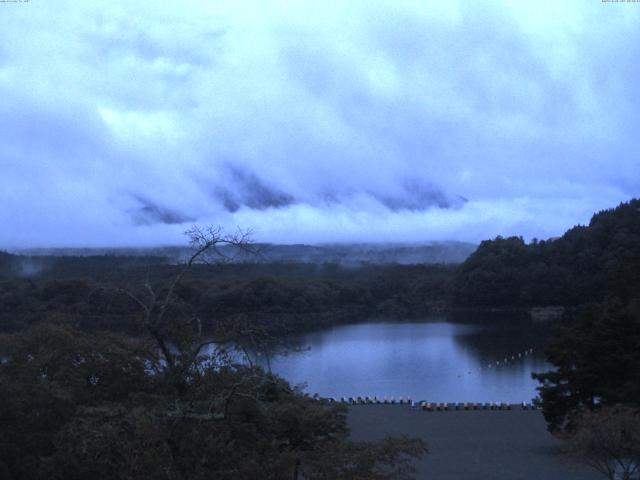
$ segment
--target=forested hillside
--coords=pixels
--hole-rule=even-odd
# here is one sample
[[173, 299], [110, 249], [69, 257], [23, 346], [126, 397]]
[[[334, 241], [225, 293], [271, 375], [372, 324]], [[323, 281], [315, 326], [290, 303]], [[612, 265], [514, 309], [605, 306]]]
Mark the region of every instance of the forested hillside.
[[454, 305], [492, 307], [550, 305], [562, 305], [573, 306], [595, 301], [599, 302], [613, 296], [627, 303], [640, 289], [640, 200], [634, 199], [615, 208], [599, 212], [593, 216], [588, 226], [576, 226], [557, 239], [534, 241], [528, 244], [520, 237], [498, 238], [491, 240], [483, 241], [478, 248], [459, 268], [454, 284], [453, 299]]
[[[196, 265], [176, 290], [176, 294], [186, 308], [201, 319], [204, 328], [211, 329], [219, 322], [241, 316], [263, 325], [275, 334], [322, 327], [327, 325], [376, 317], [417, 317], [444, 310], [450, 302], [451, 283], [455, 267], [440, 265], [372, 265], [357, 267], [344, 267], [334, 264], [230, 264]], [[86, 330], [105, 329], [130, 332], [139, 311], [136, 303], [119, 291], [123, 286], [137, 292], [148, 282], [158, 288], [167, 287], [179, 268], [155, 257], [26, 257], [5, 255], [8, 267], [3, 270], [5, 278], [0, 281], [0, 331], [20, 330], [33, 323], [51, 317], [65, 319]], [[22, 273], [27, 267], [31, 269], [31, 274]]]
[[[102, 259], [75, 260], [66, 267], [93, 266], [96, 270], [85, 270], [86, 279], [50, 276], [54, 266], [45, 274], [0, 283], [1, 322], [14, 333], [0, 333], [0, 478], [14, 480], [103, 480], [270, 479], [363, 479], [412, 478], [412, 460], [426, 453], [426, 445], [419, 439], [388, 437], [379, 442], [351, 442], [344, 407], [309, 395], [254, 363], [243, 345], [259, 349], [266, 329], [237, 315], [229, 322], [221, 321], [214, 330], [206, 331], [199, 316], [207, 302], [201, 298], [216, 268], [204, 264], [190, 282], [185, 282], [197, 258], [218, 244], [233, 243], [243, 246], [242, 238], [219, 236], [219, 230], [194, 230], [190, 239], [195, 251], [185, 265], [150, 265], [141, 269], [122, 261], [106, 262], [114, 268], [99, 269]], [[2, 255], [11, 273], [26, 259]], [[228, 345], [240, 346], [244, 357], [229, 354]], [[115, 334], [118, 324], [125, 332]], [[131, 336], [129, 326], [137, 329]]]

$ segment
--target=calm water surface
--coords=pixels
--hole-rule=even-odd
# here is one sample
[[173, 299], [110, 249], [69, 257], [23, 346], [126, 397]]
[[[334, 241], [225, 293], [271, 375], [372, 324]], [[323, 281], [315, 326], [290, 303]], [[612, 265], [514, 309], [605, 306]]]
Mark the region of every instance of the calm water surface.
[[[543, 359], [544, 335], [530, 323], [516, 322], [477, 325], [450, 323], [441, 318], [418, 323], [384, 322], [344, 325], [291, 338], [291, 347], [300, 350], [275, 356], [271, 361], [271, 369], [293, 383], [306, 383], [308, 393], [332, 397], [352, 396], [405, 397], [409, 396], [414, 400], [426, 400], [440, 402], [488, 401], [505, 402], [530, 401], [536, 394], [537, 382], [531, 379], [531, 372], [550, 369]], [[525, 355], [525, 351], [532, 348], [534, 353]]]

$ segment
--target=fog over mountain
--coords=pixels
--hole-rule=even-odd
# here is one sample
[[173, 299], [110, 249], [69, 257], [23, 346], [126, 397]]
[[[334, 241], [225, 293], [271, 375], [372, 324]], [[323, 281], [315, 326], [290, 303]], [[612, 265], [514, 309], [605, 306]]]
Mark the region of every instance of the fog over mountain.
[[251, 228], [259, 241], [277, 243], [474, 241], [509, 234], [543, 238], [559, 235], [574, 224], [587, 222], [592, 213], [640, 193], [639, 124], [640, 9], [637, 4], [573, 1], [547, 3], [483, 1], [215, 2], [60, 2], [5, 3], [0, 8], [0, 248], [146, 246], [184, 244], [182, 232], [195, 223]]
[[[432, 242], [424, 244], [403, 244], [383, 243], [306, 245], [302, 244], [291, 245], [275, 244], [255, 244], [249, 252], [228, 246], [223, 246], [218, 249], [224, 255], [219, 257], [213, 256], [208, 260], [238, 263], [304, 263], [319, 264], [332, 263], [348, 266], [356, 266], [364, 264], [447, 264], [462, 263], [478, 246], [472, 243], [448, 241], [450, 242]], [[28, 276], [36, 273], [57, 257], [66, 256], [84, 257], [89, 256], [136, 257], [153, 257], [154, 261], [181, 262], [189, 258], [193, 251], [189, 247], [167, 246], [163, 247], [129, 248], [45, 248], [19, 249], [14, 252], [20, 257], [14, 260], [19, 264], [20, 275]]]

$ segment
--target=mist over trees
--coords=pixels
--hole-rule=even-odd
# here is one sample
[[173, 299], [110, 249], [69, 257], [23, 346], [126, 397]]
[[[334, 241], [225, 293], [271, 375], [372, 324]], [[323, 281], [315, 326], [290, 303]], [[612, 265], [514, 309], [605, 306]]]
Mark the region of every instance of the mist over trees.
[[[373, 479], [410, 478], [413, 471], [411, 460], [427, 452], [422, 441], [402, 437], [388, 438], [382, 443], [355, 443], [348, 440], [344, 406], [309, 397], [298, 388], [249, 361], [240, 363], [228, 350], [230, 344], [241, 344], [249, 336], [255, 346], [265, 333], [259, 326], [235, 321], [205, 335], [199, 318], [187, 308], [189, 297], [180, 293], [181, 283], [198, 260], [221, 244], [233, 244], [245, 249], [250, 246], [246, 236], [226, 236], [216, 229], [190, 231], [194, 254], [174, 272], [170, 283], [153, 283], [148, 279], [136, 288], [120, 287], [110, 293], [133, 303], [138, 309], [132, 320], [138, 323], [140, 335], [135, 337], [114, 333], [81, 331], [73, 326], [74, 315], [54, 315], [11, 334], [0, 335], [0, 421], [3, 433], [0, 439], [0, 474], [9, 480], [54, 479], [248, 479]], [[81, 286], [67, 283], [68, 293], [83, 295]], [[64, 302], [73, 304], [74, 298], [65, 295]]]
[[540, 383], [540, 402], [550, 431], [572, 436], [584, 430], [585, 413], [625, 405], [634, 411], [640, 406], [640, 300], [640, 200], [634, 200], [594, 215], [588, 227], [575, 227], [558, 239], [526, 243], [519, 236], [485, 241], [462, 265], [428, 265], [253, 262], [182, 265], [169, 262], [165, 256], [92, 255], [71, 257], [15, 255], [0, 251], [0, 369], [0, 421], [6, 434], [0, 438], [0, 472], [7, 478], [204, 478], [215, 472], [217, 478], [375, 478], [411, 478], [411, 459], [425, 452], [425, 445], [409, 439], [390, 439], [381, 444], [349, 443], [344, 408], [305, 395], [303, 391], [248, 361], [240, 364], [221, 347], [204, 356], [198, 347], [205, 342], [265, 345], [293, 332], [377, 317], [421, 318], [429, 314], [473, 309], [523, 311], [535, 306], [558, 305], [568, 308], [545, 354], [555, 369], [535, 374]]
[[[192, 312], [200, 317], [205, 330], [214, 329], [217, 321], [243, 315], [266, 326], [279, 334], [374, 317], [397, 317], [418, 318], [430, 313], [443, 311], [448, 305], [455, 267], [438, 265], [369, 265], [358, 267], [347, 267], [334, 264], [242, 264], [225, 263], [217, 265], [197, 264], [175, 292]], [[0, 331], [16, 330], [51, 314], [72, 316], [76, 325], [86, 329], [107, 329], [135, 333], [135, 322], [130, 321], [138, 309], [131, 299], [113, 296], [113, 289], [125, 285], [143, 285], [147, 280], [159, 283], [170, 282], [176, 267], [154, 257], [92, 257], [61, 257], [37, 275], [29, 277], [11, 276], [0, 282]]]

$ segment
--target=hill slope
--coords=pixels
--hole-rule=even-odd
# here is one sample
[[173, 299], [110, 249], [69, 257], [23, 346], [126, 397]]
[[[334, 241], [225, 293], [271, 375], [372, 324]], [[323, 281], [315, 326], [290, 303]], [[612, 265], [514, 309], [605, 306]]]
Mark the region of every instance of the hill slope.
[[609, 297], [616, 297], [626, 303], [640, 292], [640, 199], [633, 199], [614, 208], [602, 211], [593, 216], [588, 226], [577, 226], [569, 230], [560, 238], [544, 241], [536, 241], [526, 244], [521, 237], [497, 238], [493, 240], [483, 241], [478, 248], [458, 269], [454, 285], [453, 302], [459, 306], [523, 306], [546, 305], [577, 305], [591, 301], [599, 302]]

